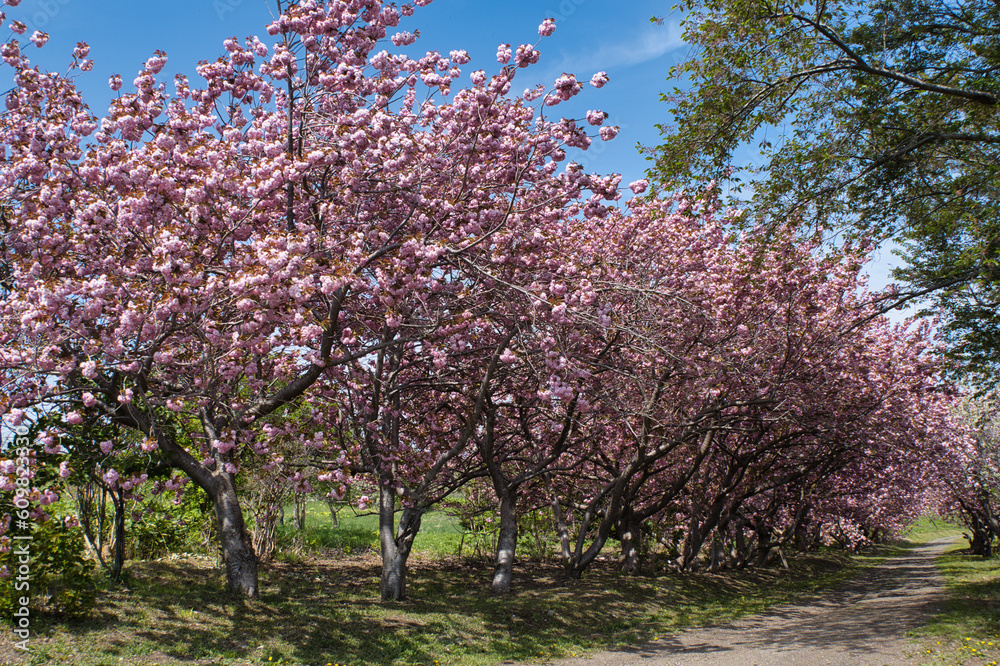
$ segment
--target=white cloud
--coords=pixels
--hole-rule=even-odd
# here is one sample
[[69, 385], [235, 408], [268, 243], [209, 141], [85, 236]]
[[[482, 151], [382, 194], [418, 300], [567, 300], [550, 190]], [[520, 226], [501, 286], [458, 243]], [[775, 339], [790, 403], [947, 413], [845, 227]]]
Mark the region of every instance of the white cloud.
[[601, 44], [593, 49], [581, 49], [574, 52], [560, 51], [561, 60], [545, 69], [557, 76], [563, 72], [571, 72], [587, 79], [593, 71], [606, 70], [614, 77], [614, 70], [640, 64], [657, 59], [669, 52], [684, 45], [679, 24], [673, 22], [660, 26], [648, 26], [640, 32], [618, 42]]

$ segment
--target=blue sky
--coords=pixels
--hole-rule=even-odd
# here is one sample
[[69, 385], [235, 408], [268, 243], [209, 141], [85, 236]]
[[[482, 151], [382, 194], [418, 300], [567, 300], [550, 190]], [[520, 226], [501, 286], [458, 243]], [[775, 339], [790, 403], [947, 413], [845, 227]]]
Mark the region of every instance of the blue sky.
[[[670, 0], [629, 0], [613, 5], [595, 0], [517, 0], [497, 3], [486, 0], [435, 0], [406, 19], [399, 28], [422, 33], [410, 52], [468, 50], [474, 60], [463, 68], [467, 74], [481, 68], [490, 73], [498, 67], [495, 58], [497, 44], [538, 43], [537, 27], [545, 17], [556, 18], [557, 31], [540, 42], [541, 62], [522, 72], [516, 90], [551, 81], [566, 71], [586, 81], [598, 70], [608, 71], [611, 83], [599, 90], [587, 86], [577, 98], [549, 112], [583, 119], [587, 109], [601, 109], [609, 114], [608, 124], [620, 126], [620, 136], [608, 143], [597, 140], [587, 154], [574, 156], [590, 171], [622, 173], [624, 184], [642, 177], [647, 166], [636, 145], [656, 145], [659, 133], [654, 125], [668, 121], [667, 106], [659, 97], [674, 86], [667, 78], [670, 68], [689, 54], [678, 27], [682, 16], [672, 12]], [[201, 60], [213, 60], [224, 52], [222, 43], [225, 38], [259, 35], [266, 44], [271, 42], [264, 29], [275, 11], [273, 0], [173, 0], [169, 2], [114, 0], [23, 0], [17, 8], [6, 8], [10, 18], [14, 18], [50, 34], [50, 43], [40, 50], [28, 47], [32, 61], [49, 70], [64, 71], [76, 42], [88, 41], [95, 64], [93, 72], [80, 74], [78, 82], [93, 110], [101, 116], [112, 93], [106, 83], [110, 74], [121, 73], [127, 84], [157, 48], [167, 52], [170, 60], [161, 76], [168, 79], [178, 72], [188, 73], [195, 83], [194, 65]], [[890, 254], [884, 250], [878, 263], [870, 267], [873, 288], [886, 284]], [[666, 17], [663, 25], [650, 24], [653, 15]]]
[[[670, 12], [667, 0], [629, 0], [609, 9], [608, 3], [595, 0], [523, 0], [503, 3], [480, 0], [436, 0], [404, 20], [399, 29], [419, 30], [422, 36], [408, 51], [466, 49], [474, 60], [463, 68], [468, 73], [481, 68], [489, 73], [496, 70], [495, 50], [499, 43], [537, 43], [537, 27], [547, 16], [556, 18], [557, 31], [538, 46], [542, 54], [539, 64], [523, 72], [516, 90], [538, 83], [550, 83], [563, 72], [573, 73], [583, 81], [599, 70], [607, 71], [612, 81], [600, 91], [589, 86], [570, 104], [558, 106], [550, 112], [582, 118], [587, 109], [600, 109], [610, 114], [607, 123], [620, 126], [621, 134], [611, 143], [596, 142], [591, 154], [580, 159], [590, 171], [623, 173], [625, 184], [642, 176], [646, 166], [635, 145], [655, 143], [659, 134], [654, 125], [666, 119], [666, 106], [658, 96], [671, 87], [666, 80], [670, 67], [686, 54], [676, 16], [662, 26], [651, 25], [649, 18]], [[7, 8], [8, 16], [29, 24], [28, 33], [36, 29], [50, 33], [50, 43], [40, 50], [29, 47], [28, 54], [34, 63], [55, 71], [63, 71], [77, 41], [89, 42], [95, 70], [81, 74], [78, 82], [92, 108], [100, 116], [111, 94], [106, 84], [109, 74], [120, 73], [127, 83], [156, 48], [167, 52], [169, 61], [161, 77], [184, 71], [193, 76], [193, 66], [201, 59], [213, 60], [223, 52], [222, 41], [233, 36], [240, 38], [257, 33], [265, 43], [271, 43], [263, 28], [271, 19], [275, 4], [266, 0], [175, 0], [168, 2], [109, 0], [23, 0], [17, 8]]]

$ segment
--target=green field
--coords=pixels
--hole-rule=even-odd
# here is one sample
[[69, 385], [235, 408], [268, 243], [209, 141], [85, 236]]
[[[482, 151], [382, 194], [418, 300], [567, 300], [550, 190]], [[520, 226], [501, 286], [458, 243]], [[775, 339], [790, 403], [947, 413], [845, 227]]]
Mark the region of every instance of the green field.
[[[634, 645], [683, 628], [713, 624], [762, 611], [775, 604], [807, 599], [844, 582], [894, 549], [852, 557], [834, 550], [790, 558], [791, 570], [763, 568], [725, 573], [624, 577], [616, 571], [612, 557], [600, 563], [581, 580], [568, 580], [553, 562], [520, 562], [515, 568], [515, 592], [503, 598], [489, 594], [490, 567], [479, 560], [456, 557], [462, 534], [455, 519], [441, 513], [430, 513], [417, 540], [409, 577], [409, 599], [386, 604], [378, 601], [379, 564], [376, 551], [375, 516], [341, 513], [339, 528], [333, 528], [326, 505], [310, 505], [306, 530], [298, 534], [286, 527], [280, 536], [293, 547], [262, 570], [260, 600], [237, 600], [222, 591], [224, 578], [214, 558], [181, 556], [127, 564], [124, 587], [105, 586], [94, 612], [82, 619], [35, 618], [32, 664], [73, 664], [78, 666], [206, 664], [237, 666], [252, 664], [294, 664], [299, 666], [399, 664], [484, 665], [503, 661], [540, 662], [609, 647]], [[968, 556], [949, 555], [941, 559], [957, 599], [919, 638], [952, 658], [974, 656], [973, 644], [981, 655], [996, 632], [997, 562], [969, 561]], [[913, 541], [930, 539], [955, 529], [926, 522], [911, 533]], [[9, 662], [14, 654], [0, 653]]]

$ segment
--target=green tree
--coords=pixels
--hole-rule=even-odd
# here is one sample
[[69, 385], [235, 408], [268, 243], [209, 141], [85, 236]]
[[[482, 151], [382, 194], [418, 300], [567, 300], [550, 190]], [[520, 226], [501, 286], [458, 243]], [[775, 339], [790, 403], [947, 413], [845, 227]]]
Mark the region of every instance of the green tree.
[[693, 7], [682, 25], [693, 56], [670, 72], [679, 87], [663, 98], [671, 104], [672, 122], [661, 126], [663, 143], [652, 151], [650, 175], [665, 186], [692, 188], [715, 178], [747, 206], [747, 224], [778, 222], [795, 213], [812, 229], [833, 229], [882, 241], [890, 237], [900, 242], [908, 265], [896, 273], [905, 284], [897, 300], [924, 299], [930, 310], [941, 313], [956, 361], [977, 380], [994, 385], [1000, 377], [1000, 322], [997, 317], [998, 177], [1000, 170], [1000, 77], [1000, 5], [983, 0], [913, 0], [864, 2], [784, 0], [708, 0]]

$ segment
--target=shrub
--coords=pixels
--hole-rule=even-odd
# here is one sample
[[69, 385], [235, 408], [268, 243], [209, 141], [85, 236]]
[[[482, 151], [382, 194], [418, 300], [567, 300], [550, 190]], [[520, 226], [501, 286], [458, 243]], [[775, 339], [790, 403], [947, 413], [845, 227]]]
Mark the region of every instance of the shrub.
[[97, 589], [93, 562], [87, 557], [82, 531], [74, 522], [49, 519], [35, 529], [28, 544], [30, 552], [28, 590], [15, 590], [16, 574], [19, 556], [14, 547], [0, 554], [0, 611], [9, 621], [12, 616], [16, 599], [26, 595], [31, 599], [30, 608], [33, 612], [45, 612], [64, 615], [80, 615], [88, 612], [95, 605]]

